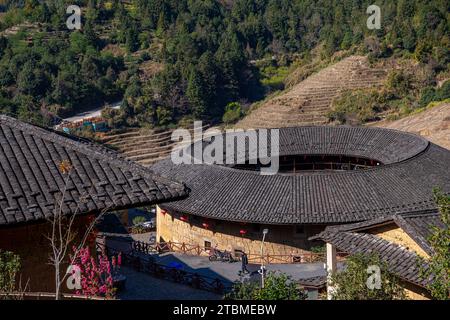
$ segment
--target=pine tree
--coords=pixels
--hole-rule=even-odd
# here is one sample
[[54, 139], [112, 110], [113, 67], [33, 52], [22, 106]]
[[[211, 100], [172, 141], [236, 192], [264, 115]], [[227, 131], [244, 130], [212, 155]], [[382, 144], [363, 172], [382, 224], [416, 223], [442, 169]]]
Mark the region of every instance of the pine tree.
[[214, 57], [210, 51], [206, 51], [200, 58], [197, 67], [197, 69], [201, 77], [203, 86], [202, 91], [203, 100], [206, 106], [206, 114], [211, 118], [218, 118], [222, 116], [221, 102], [217, 95], [218, 91], [218, 76], [219, 70], [216, 64]]
[[126, 33], [126, 47], [129, 53], [130, 52], [135, 52], [139, 47], [139, 33], [137, 27], [135, 23], [131, 23]]
[[192, 67], [190, 73], [187, 86], [186, 95], [191, 106], [192, 114], [196, 119], [201, 119], [206, 112], [207, 108], [203, 91], [203, 82], [199, 73], [196, 68]]

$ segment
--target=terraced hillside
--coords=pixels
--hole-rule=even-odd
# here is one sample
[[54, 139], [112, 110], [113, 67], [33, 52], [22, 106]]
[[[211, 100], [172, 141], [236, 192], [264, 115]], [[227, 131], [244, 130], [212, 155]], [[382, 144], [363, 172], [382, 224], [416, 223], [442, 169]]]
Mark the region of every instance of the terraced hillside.
[[[180, 143], [172, 141], [171, 137], [173, 130], [158, 131], [145, 129], [129, 129], [127, 132], [118, 134], [107, 134], [101, 138], [101, 142], [121, 152], [126, 159], [134, 161], [146, 166], [151, 166], [152, 164], [169, 156], [173, 148], [180, 146]], [[209, 126], [204, 126], [201, 130], [206, 130]], [[190, 130], [192, 138], [193, 130]]]
[[259, 128], [282, 127], [309, 125], [317, 125], [327, 123], [326, 113], [329, 111], [332, 100], [344, 90], [353, 89], [359, 89], [374, 86], [378, 86], [382, 84], [387, 73], [384, 69], [369, 68], [366, 56], [351, 56], [331, 66], [326, 68], [302, 81], [286, 92], [269, 100], [253, 111], [242, 120], [235, 125], [239, 128]]
[[419, 113], [411, 115], [401, 119], [393, 121], [384, 121], [373, 123], [370, 126], [374, 126], [387, 128], [419, 134], [432, 142], [450, 150], [450, 103], [443, 103]]

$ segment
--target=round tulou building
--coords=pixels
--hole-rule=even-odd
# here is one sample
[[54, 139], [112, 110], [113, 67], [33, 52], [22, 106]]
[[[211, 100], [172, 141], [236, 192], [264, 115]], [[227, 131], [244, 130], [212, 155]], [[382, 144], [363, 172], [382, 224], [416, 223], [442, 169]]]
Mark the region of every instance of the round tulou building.
[[[211, 164], [174, 164], [170, 158], [155, 164], [152, 168], [156, 173], [186, 184], [190, 191], [189, 197], [162, 205], [157, 210], [157, 241], [169, 241], [225, 249], [234, 252], [244, 251], [249, 254], [260, 254], [263, 229], [269, 229], [265, 238], [264, 253], [274, 255], [294, 255], [307, 252], [320, 243], [310, 242], [308, 238], [320, 232], [328, 225], [346, 224], [405, 213], [425, 214], [437, 210], [432, 195], [433, 188], [439, 187], [445, 194], [450, 194], [450, 151], [431, 143], [420, 136], [387, 129], [358, 127], [297, 127], [279, 129], [279, 171], [273, 175], [262, 174], [264, 159], [251, 159], [249, 143], [245, 144], [245, 161], [237, 165]], [[199, 141], [183, 150], [188, 153], [195, 149], [196, 144], [205, 149], [212, 141]]]

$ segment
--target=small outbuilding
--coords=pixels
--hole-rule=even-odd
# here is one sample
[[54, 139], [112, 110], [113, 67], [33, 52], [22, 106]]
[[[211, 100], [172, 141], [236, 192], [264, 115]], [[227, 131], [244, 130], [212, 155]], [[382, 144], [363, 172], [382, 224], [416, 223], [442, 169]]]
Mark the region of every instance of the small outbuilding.
[[430, 295], [427, 287], [432, 279], [420, 277], [420, 268], [427, 268], [426, 262], [421, 264], [419, 257], [427, 259], [433, 254], [433, 249], [430, 245], [429, 238], [433, 232], [434, 228], [446, 228], [438, 212], [409, 214], [399, 214], [375, 219], [360, 223], [350, 224], [342, 226], [327, 227], [323, 232], [312, 238], [321, 240], [327, 243], [327, 269], [331, 272], [335, 272], [337, 263], [336, 251], [339, 250], [348, 254], [375, 254], [386, 263], [391, 272], [398, 276], [410, 299], [429, 299]]
[[67, 216], [76, 215], [74, 229], [78, 236], [83, 236], [87, 228], [98, 213], [121, 210], [178, 199], [187, 196], [188, 191], [185, 185], [160, 177], [137, 164], [125, 160], [117, 153], [88, 141], [26, 123], [0, 114], [0, 249], [14, 252], [20, 256], [22, 268], [21, 273], [23, 285], [28, 281], [28, 290], [35, 291], [54, 292], [54, 270], [50, 265], [50, 242], [48, 238], [51, 230], [50, 218], [58, 211]]

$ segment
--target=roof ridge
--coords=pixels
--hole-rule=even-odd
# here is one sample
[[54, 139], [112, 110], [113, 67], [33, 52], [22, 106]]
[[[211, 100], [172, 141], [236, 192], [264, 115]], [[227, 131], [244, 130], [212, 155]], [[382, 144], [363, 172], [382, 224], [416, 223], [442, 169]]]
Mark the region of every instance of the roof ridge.
[[409, 212], [396, 214], [395, 216], [399, 216], [402, 218], [409, 218], [418, 217], [433, 216], [440, 215], [438, 209], [429, 209], [431, 210], [426, 210], [414, 212]]

